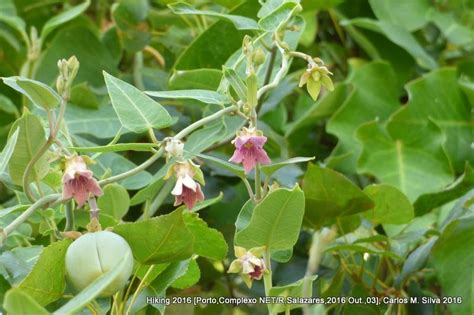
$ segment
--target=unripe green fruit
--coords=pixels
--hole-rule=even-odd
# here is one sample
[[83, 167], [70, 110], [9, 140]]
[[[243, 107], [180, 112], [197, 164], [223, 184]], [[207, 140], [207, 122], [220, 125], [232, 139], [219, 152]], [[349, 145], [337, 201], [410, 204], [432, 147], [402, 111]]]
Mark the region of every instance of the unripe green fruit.
[[89, 233], [82, 236], [73, 242], [69, 247], [66, 254], [66, 270], [68, 281], [76, 290], [81, 291], [103, 274], [116, 267], [122, 257], [127, 256], [124, 271], [105, 289], [101, 292], [100, 297], [108, 297], [124, 287], [132, 273], [133, 269], [133, 256], [129, 245], [122, 237], [114, 233], [106, 231]]

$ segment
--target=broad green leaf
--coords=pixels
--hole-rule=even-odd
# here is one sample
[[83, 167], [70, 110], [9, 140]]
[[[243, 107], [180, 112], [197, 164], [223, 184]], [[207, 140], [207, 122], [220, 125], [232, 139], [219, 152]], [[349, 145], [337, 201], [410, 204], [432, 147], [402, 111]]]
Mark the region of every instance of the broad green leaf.
[[[312, 276], [307, 276], [297, 281], [287, 285], [283, 286], [276, 286], [272, 287], [269, 291], [269, 296], [277, 296], [287, 298], [293, 298], [304, 297], [308, 298], [312, 297], [312, 291], [313, 283], [317, 276], [316, 275]], [[303, 307], [304, 304], [292, 303], [287, 304], [272, 304], [271, 307], [272, 310], [275, 314]], [[307, 285], [308, 290], [304, 293], [304, 289]]]
[[199, 280], [201, 275], [199, 267], [196, 261], [197, 260], [190, 260], [186, 273], [174, 281], [171, 285], [171, 287], [178, 289], [185, 289], [190, 287], [197, 283]]
[[399, 24], [395, 24], [387, 21], [378, 21], [367, 18], [360, 18], [351, 22], [352, 26], [353, 25], [365, 28], [385, 35], [390, 41], [406, 50], [415, 60], [420, 66], [426, 69], [434, 69], [438, 66], [436, 61], [428, 54], [412, 34]]
[[424, 194], [417, 198], [414, 204], [415, 212], [416, 216], [424, 215], [431, 210], [441, 206], [447, 203], [457, 199], [464, 195], [471, 190], [474, 185], [474, 174], [471, 166], [466, 162], [465, 172], [453, 183], [441, 191], [427, 194]]
[[415, 137], [419, 129], [423, 129], [431, 119], [439, 126], [446, 136], [446, 142], [443, 144], [456, 171], [462, 172], [466, 160], [474, 164], [474, 155], [471, 146], [474, 124], [469, 103], [463, 95], [457, 79], [456, 69], [452, 68], [443, 68], [432, 72], [417, 80], [410, 82], [406, 87], [409, 94], [409, 100], [407, 105], [395, 114], [390, 125], [394, 132], [406, 134], [406, 137], [410, 136]]
[[41, 57], [36, 64], [34, 79], [52, 85], [55, 81], [58, 75], [57, 63], [59, 59], [68, 58], [75, 54], [80, 63], [80, 67], [73, 84], [79, 84], [85, 81], [93, 87], [102, 87], [104, 83], [102, 71], [106, 71], [112, 74], [116, 73], [117, 69], [117, 63], [112, 56], [108, 48], [102, 43], [92, 28], [78, 25], [65, 28], [59, 28], [57, 33], [49, 44], [47, 49], [42, 53]]
[[326, 127], [328, 132], [337, 136], [339, 140], [328, 161], [328, 166], [349, 173], [355, 173], [357, 157], [360, 153], [360, 145], [355, 138], [354, 133], [361, 124], [377, 119], [384, 121], [388, 118], [390, 114], [400, 107], [398, 100], [399, 89], [395, 72], [390, 65], [382, 62], [373, 62], [354, 69], [351, 76], [348, 77], [347, 83], [353, 85], [353, 91], [334, 114], [328, 122]]
[[231, 103], [231, 99], [228, 97], [217, 92], [206, 90], [202, 90], [197, 89], [193, 90], [187, 90], [165, 91], [146, 91], [145, 93], [150, 96], [158, 98], [169, 99], [192, 99], [208, 104], [212, 104], [223, 105]]
[[13, 288], [6, 293], [3, 303], [3, 307], [9, 314], [24, 315], [33, 315], [31, 314], [40, 315], [44, 315], [51, 314], [39, 304], [29, 295], [19, 288]]
[[[207, 198], [203, 201], [198, 202], [193, 208], [188, 211], [194, 212], [198, 212], [201, 210], [211, 206], [214, 204], [219, 203], [223, 198], [223, 193], [221, 192], [220, 191], [219, 195], [213, 198]], [[177, 208], [183, 210], [187, 209], [187, 208], [184, 204]]]
[[120, 143], [116, 144], [102, 146], [84, 147], [72, 147], [68, 148], [79, 152], [109, 152], [132, 151], [138, 151], [151, 152], [159, 146], [152, 143]]
[[0, 22], [2, 22], [6, 24], [22, 35], [23, 40], [28, 38], [28, 36], [26, 32], [26, 25], [23, 19], [15, 15], [7, 15], [0, 12]]
[[315, 159], [315, 157], [294, 157], [296, 158], [291, 158], [287, 160], [270, 164], [268, 165], [262, 165], [261, 168], [262, 172], [267, 176], [270, 176], [277, 171], [283, 167], [287, 166], [288, 165], [307, 162]]
[[233, 69], [232, 68], [224, 67], [224, 77], [230, 84], [236, 93], [239, 99], [245, 102], [247, 99], [247, 89], [245, 84], [242, 79], [238, 76], [237, 72]]
[[182, 70], [174, 71], [172, 75], [169, 82], [169, 88], [178, 90], [185, 89], [194, 89], [215, 90], [218, 88], [222, 77], [222, 71], [215, 69], [197, 69], [185, 71]]
[[339, 108], [344, 104], [344, 100], [348, 97], [351, 90], [350, 84], [343, 83], [341, 84], [337, 84], [332, 92], [327, 94], [323, 97], [314, 102], [312, 106], [308, 108], [305, 112], [300, 115], [299, 118], [289, 124], [285, 131], [286, 136], [290, 135], [296, 131], [306, 126], [313, 125], [322, 119], [328, 118]]
[[435, 23], [435, 24], [440, 30], [447, 39], [452, 43], [456, 45], [462, 46], [467, 45], [474, 43], [474, 33], [473, 29], [463, 25], [457, 21], [453, 13], [454, 12], [440, 12], [432, 8], [427, 15], [429, 20]]
[[190, 260], [185, 260], [183, 261], [179, 261], [169, 264], [165, 270], [157, 276], [155, 280], [151, 283], [150, 287], [152, 287], [155, 291], [157, 296], [158, 296], [165, 292], [168, 287], [172, 285], [175, 281], [184, 275], [188, 269], [189, 263], [190, 265]]
[[452, 181], [452, 173], [451, 166], [442, 146], [444, 139], [442, 132], [433, 122], [428, 122], [426, 126], [411, 130], [399, 127], [393, 118], [385, 128], [375, 122], [367, 123], [358, 129], [357, 136], [363, 144], [363, 150], [358, 162], [358, 168], [361, 173], [373, 174], [382, 182], [393, 186], [401, 190], [412, 202], [422, 194], [439, 190], [444, 187]]
[[303, 189], [305, 193], [306, 202], [306, 206], [304, 222], [312, 228], [317, 229], [324, 225], [329, 224], [339, 217], [343, 216], [347, 216], [368, 210], [375, 206], [370, 198], [348, 179], [341, 174], [328, 168], [324, 168], [317, 165], [310, 164], [303, 180]]
[[112, 6], [111, 8], [113, 19], [116, 25], [124, 48], [128, 51], [135, 53], [140, 51], [151, 41], [151, 32], [145, 20], [149, 12], [149, 1], [145, 0], [122, 0]]
[[17, 117], [19, 116], [19, 112], [17, 108], [13, 102], [7, 97], [1, 94], [0, 95], [0, 111], [2, 111], [6, 113], [14, 115]]
[[298, 3], [292, 2], [285, 2], [268, 14], [264, 16], [259, 20], [258, 25], [264, 30], [268, 32], [272, 32], [277, 30], [280, 26], [289, 20], [298, 8], [301, 8]]
[[232, 173], [238, 177], [243, 178], [245, 177], [245, 172], [243, 168], [235, 164], [230, 163], [224, 160], [211, 156], [202, 154], [198, 154], [197, 156], [211, 163], [213, 163]]
[[224, 120], [220, 120], [206, 126], [205, 127], [194, 132], [188, 137], [186, 142], [184, 148], [186, 155], [189, 155], [189, 158], [194, 156], [200, 153], [208, 148], [220, 140], [222, 140], [225, 135], [226, 131], [226, 127], [224, 123]]
[[258, 204], [254, 208], [249, 224], [241, 231], [236, 234], [235, 244], [247, 248], [265, 246], [270, 250], [283, 250], [292, 248], [297, 241], [303, 218], [305, 201], [303, 192], [297, 185], [291, 190], [282, 188], [275, 190], [270, 193]]
[[70, 99], [70, 103], [83, 108], [98, 109], [100, 105], [95, 93], [93, 92], [91, 88], [87, 82], [83, 82], [72, 87], [71, 92]]
[[86, 0], [84, 3], [74, 6], [49, 19], [44, 25], [41, 32], [41, 37], [44, 41], [48, 35], [56, 28], [77, 17], [83, 13], [87, 9], [90, 4], [90, 0]]
[[427, 262], [430, 256], [431, 251], [433, 246], [437, 241], [438, 237], [431, 237], [427, 242], [423, 244], [418, 247], [412, 252], [410, 254], [404, 262], [401, 274], [397, 277], [396, 281], [398, 285], [402, 284], [409, 276], [423, 268]]
[[[222, 66], [231, 55], [236, 51], [241, 48], [243, 38], [249, 31], [237, 30], [233, 24], [222, 19], [211, 26], [197, 37], [178, 58], [174, 66], [175, 70], [189, 70], [203, 68], [221, 70]], [[257, 11], [259, 6], [257, 2], [249, 1], [241, 4], [231, 11], [230, 14], [244, 16], [253, 16]]]
[[217, 260], [221, 260], [225, 258], [227, 254], [228, 246], [222, 234], [216, 230], [208, 227], [206, 222], [200, 218], [197, 213], [185, 212], [183, 214], [184, 221], [189, 231], [194, 235], [193, 253], [203, 257]]
[[246, 228], [249, 224], [251, 220], [253, 212], [255, 207], [255, 203], [251, 200], [248, 200], [242, 207], [235, 222], [235, 232], [234, 239], [238, 238], [237, 237], [237, 234]]
[[126, 189], [122, 186], [118, 184], [109, 184], [103, 188], [103, 196], [99, 197], [97, 202], [100, 209], [101, 213], [109, 214], [116, 219], [119, 220], [126, 214], [129, 208], [130, 204], [130, 198], [128, 193]]
[[160, 191], [163, 186], [165, 182], [162, 178], [157, 178], [147, 186], [136, 193], [132, 198], [130, 202], [131, 207], [132, 206], [140, 204], [155, 197], [158, 192]]
[[8, 164], [13, 153], [15, 148], [19, 133], [19, 129], [16, 129], [13, 133], [8, 139], [7, 143], [3, 149], [0, 153], [0, 174], [4, 173], [7, 170]]
[[153, 128], [158, 129], [168, 127], [172, 121], [171, 117], [165, 109], [161, 105], [150, 98], [133, 86], [104, 72], [104, 76], [107, 87], [112, 103], [117, 115], [123, 126], [131, 131], [138, 133], [144, 132]]
[[118, 225], [114, 228], [114, 232], [124, 237], [131, 246], [134, 256], [140, 263], [147, 264], [153, 264], [173, 262], [189, 258], [192, 254], [194, 237], [187, 227], [183, 218], [182, 211], [175, 211], [169, 214], [133, 223], [127, 223]]
[[472, 314], [474, 310], [472, 301], [474, 286], [473, 287], [474, 279], [473, 267], [474, 255], [474, 243], [472, 238], [474, 229], [474, 216], [471, 215], [454, 221], [447, 226], [432, 249], [432, 260], [436, 273], [436, 275], [440, 282], [445, 296], [461, 297], [464, 303], [453, 303], [447, 305], [449, 310], [454, 314]]
[[65, 119], [69, 132], [73, 134], [88, 134], [98, 138], [114, 138], [121, 128], [121, 124], [112, 106], [109, 104], [101, 106], [97, 109], [85, 109], [74, 105], [68, 104], [66, 110]]
[[29, 295], [38, 303], [43, 306], [55, 301], [62, 297], [65, 287], [65, 263], [64, 259], [67, 249], [71, 242], [71, 240], [67, 239], [62, 241], [56, 242], [45, 248], [43, 250], [38, 260], [32, 270], [24, 280], [18, 286], [21, 290]]
[[124, 255], [117, 263], [116, 267], [110, 270], [103, 274], [73, 298], [53, 313], [55, 315], [65, 315], [74, 314], [81, 310], [89, 303], [93, 300], [116, 279], [118, 275], [122, 273], [128, 265], [128, 255]]
[[430, 4], [429, 0], [369, 0], [370, 5], [376, 16], [379, 20], [390, 22], [402, 26], [409, 31], [414, 31], [423, 27], [427, 22], [426, 13], [430, 8]]
[[18, 247], [11, 249], [13, 250], [5, 251], [0, 255], [0, 272], [4, 279], [12, 286], [16, 286], [30, 273], [40, 254], [43, 248], [42, 246], [32, 246], [28, 247]]
[[13, 0], [2, 0], [4, 1], [0, 2], [0, 14], [3, 15], [12, 16], [16, 16], [17, 14], [16, 8], [14, 3]]
[[257, 22], [252, 19], [242, 16], [221, 13], [213, 11], [207, 10], [199, 10], [184, 2], [177, 2], [167, 6], [176, 14], [191, 15], [204, 15], [211, 16], [227, 20], [233, 23], [235, 27], [240, 30], [258, 30], [258, 26]]
[[3, 82], [7, 85], [21, 93], [27, 97], [30, 101], [39, 106], [47, 110], [58, 106], [61, 101], [60, 97], [53, 89], [41, 82], [20, 77], [9, 77], [7, 78], [3, 78]]
[[381, 224], [403, 224], [408, 223], [413, 219], [414, 215], [413, 207], [405, 195], [395, 188], [388, 185], [380, 184], [378, 185], [370, 185], [364, 188], [364, 193], [368, 195], [373, 201], [375, 205], [372, 209], [364, 213], [364, 217], [371, 221], [374, 225]]
[[[28, 164], [34, 155], [46, 141], [44, 129], [39, 118], [27, 112], [22, 117], [13, 124], [11, 132], [15, 132], [19, 128], [18, 138], [12, 155], [11, 156], [9, 164], [9, 170], [10, 176], [14, 183], [21, 186], [23, 182], [23, 176]], [[35, 165], [31, 173], [31, 179], [41, 180], [48, 172], [49, 168], [46, 156], [43, 156]]]

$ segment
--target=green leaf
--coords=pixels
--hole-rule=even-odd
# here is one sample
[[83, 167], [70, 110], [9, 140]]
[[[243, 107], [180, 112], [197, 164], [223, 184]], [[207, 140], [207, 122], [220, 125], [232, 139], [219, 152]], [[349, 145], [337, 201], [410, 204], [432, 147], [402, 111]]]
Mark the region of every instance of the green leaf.
[[136, 193], [132, 198], [130, 204], [132, 206], [140, 204], [155, 197], [158, 192], [162, 189], [163, 185], [166, 182], [161, 178], [156, 179], [147, 186]]
[[87, 82], [83, 82], [72, 87], [71, 92], [70, 99], [70, 103], [83, 108], [98, 109], [99, 107], [99, 102], [95, 94]]
[[433, 246], [437, 242], [438, 237], [431, 237], [428, 241], [417, 248], [412, 252], [410, 254], [404, 262], [401, 274], [397, 277], [396, 282], [398, 286], [404, 282], [409, 276], [418, 271], [424, 267], [428, 260]]
[[93, 87], [101, 88], [104, 84], [102, 71], [106, 71], [113, 74], [117, 71], [117, 64], [109, 50], [99, 39], [93, 28], [73, 24], [74, 26], [59, 29], [57, 33], [48, 44], [48, 49], [44, 50], [40, 59], [37, 60], [35, 71], [35, 79], [48, 84], [53, 84], [58, 76], [58, 72], [57, 63], [59, 59], [66, 58], [75, 55], [80, 63], [80, 67], [73, 84], [79, 84], [85, 81]]
[[39, 106], [47, 110], [54, 108], [59, 105], [61, 101], [60, 97], [53, 89], [41, 82], [20, 77], [6, 77], [8, 78], [3, 78], [3, 82], [7, 85], [26, 96], [30, 101]]
[[[415, 137], [419, 129], [424, 129], [430, 119], [434, 121], [441, 129], [446, 136], [446, 140], [444, 146], [450, 159], [453, 163], [455, 170], [460, 173], [464, 170], [465, 160], [469, 161], [474, 165], [474, 155], [471, 146], [474, 124], [469, 103], [463, 95], [460, 87], [458, 83], [456, 69], [452, 68], [443, 68], [432, 72], [417, 80], [410, 82], [406, 87], [409, 94], [409, 100], [407, 105], [401, 110], [396, 113], [392, 119], [391, 128], [399, 134], [404, 133], [408, 136]], [[433, 101], [426, 101], [432, 99]]]
[[471, 190], [474, 185], [474, 173], [471, 166], [466, 162], [465, 171], [454, 183], [442, 190], [438, 192], [420, 195], [416, 200], [414, 204], [415, 212], [416, 216], [420, 216], [425, 214], [431, 210], [434, 209], [459, 198]]
[[41, 37], [44, 41], [48, 35], [56, 28], [72, 20], [80, 15], [87, 9], [90, 4], [90, 0], [86, 0], [84, 3], [74, 6], [49, 19], [44, 25], [41, 32]]
[[156, 278], [150, 285], [155, 291], [156, 295], [158, 296], [164, 293], [168, 287], [172, 285], [175, 281], [185, 274], [188, 269], [189, 263], [190, 265], [190, 260], [186, 260], [182, 261], [179, 261], [172, 263], [162, 272]]
[[165, 91], [145, 91], [146, 94], [153, 97], [168, 99], [192, 99], [208, 104], [212, 104], [223, 105], [231, 103], [231, 99], [224, 95], [214, 91], [194, 89], [195, 90], [187, 90]]
[[6, 293], [3, 303], [3, 307], [9, 314], [24, 315], [29, 315], [33, 314], [38, 315], [44, 315], [51, 314], [39, 304], [29, 295], [19, 288], [13, 288]]
[[16, 16], [17, 14], [16, 8], [14, 3], [13, 0], [5, 0], [0, 3], [0, 14], [3, 15], [12, 16]]
[[7, 170], [8, 164], [12, 155], [13, 155], [14, 149], [16, 145], [19, 133], [19, 129], [16, 129], [13, 133], [8, 139], [7, 143], [0, 154], [0, 174], [4, 173]]
[[73, 134], [87, 134], [99, 138], [111, 138], [115, 137], [122, 127], [120, 122], [113, 108], [110, 104], [101, 106], [97, 109], [88, 109], [82, 108], [68, 103], [66, 110], [65, 119], [69, 131]]
[[276, 31], [279, 27], [291, 18], [295, 11], [298, 7], [300, 8], [299, 4], [294, 2], [286, 2], [281, 5], [268, 14], [261, 18], [258, 23], [261, 29], [270, 32]]
[[197, 156], [209, 162], [211, 162], [211, 164], [215, 164], [232, 173], [238, 177], [243, 178], [245, 177], [245, 172], [243, 168], [235, 164], [230, 163], [224, 160], [211, 156], [202, 154], [198, 154]]
[[172, 121], [171, 117], [165, 109], [158, 103], [154, 101], [139, 90], [133, 86], [104, 72], [104, 76], [111, 101], [119, 119], [124, 127], [134, 132], [139, 133], [155, 128], [159, 129], [167, 127], [171, 125]]
[[[13, 124], [11, 132], [15, 132], [18, 128], [19, 130], [18, 138], [12, 155], [11, 156], [9, 164], [9, 171], [11, 178], [15, 184], [22, 185], [23, 181], [23, 175], [28, 164], [34, 155], [46, 141], [43, 127], [39, 118], [25, 111], [25, 114]], [[36, 180], [42, 179], [48, 172], [49, 168], [46, 156], [39, 159], [31, 173], [31, 177]]]
[[80, 152], [109, 152], [132, 151], [136, 151], [151, 152], [159, 146], [152, 143], [120, 143], [116, 144], [102, 146], [84, 147], [70, 147], [69, 150], [74, 150]]
[[303, 180], [303, 189], [305, 193], [306, 203], [305, 217], [304, 220], [306, 224], [315, 229], [319, 229], [323, 225], [329, 224], [339, 217], [343, 216], [347, 216], [371, 209], [374, 205], [373, 201], [353, 183], [341, 174], [328, 168], [324, 168], [317, 165], [310, 164]]
[[197, 69], [185, 71], [181, 70], [175, 71], [172, 73], [169, 83], [169, 88], [178, 90], [185, 89], [193, 89], [216, 90], [218, 89], [222, 76], [222, 71], [215, 69]]
[[137, 222], [118, 225], [114, 228], [114, 232], [124, 237], [131, 246], [134, 256], [140, 263], [147, 264], [153, 264], [173, 262], [189, 258], [192, 254], [192, 250], [194, 241], [194, 237], [187, 227], [183, 218], [182, 211], [175, 211], [169, 214]]
[[145, 0], [122, 0], [111, 7], [112, 15], [114, 21], [119, 31], [120, 38], [124, 48], [128, 51], [135, 53], [140, 51], [151, 41], [151, 32], [145, 20], [150, 10], [149, 7], [149, 1]]
[[275, 190], [270, 193], [258, 204], [254, 208], [249, 224], [242, 230], [236, 234], [235, 244], [247, 248], [265, 246], [270, 250], [283, 250], [292, 248], [296, 242], [298, 238], [304, 213], [304, 207], [305, 203], [303, 191], [296, 185], [292, 190], [282, 188]]
[[474, 310], [472, 301], [474, 286], [473, 287], [474, 279], [473, 267], [474, 255], [474, 243], [472, 237], [474, 229], [474, 217], [473, 215], [454, 221], [447, 226], [432, 249], [432, 260], [436, 273], [436, 275], [440, 282], [443, 289], [443, 295], [447, 296], [460, 297], [462, 298], [463, 303], [451, 303], [447, 305], [449, 310], [454, 314], [472, 314]]
[[[221, 70], [222, 66], [231, 55], [240, 48], [243, 38], [249, 32], [236, 29], [233, 24], [222, 19], [211, 26], [197, 37], [178, 58], [174, 66], [175, 70], [189, 70], [203, 68]], [[252, 16], [257, 12], [259, 6], [257, 2], [251, 1], [242, 3], [229, 13], [233, 15]], [[218, 43], [216, 46], [209, 43]]]
[[370, 5], [375, 14], [378, 19], [402, 26], [409, 31], [414, 31], [423, 27], [427, 22], [426, 13], [430, 8], [430, 4], [429, 0], [369, 0]]
[[361, 124], [377, 119], [384, 121], [396, 110], [400, 107], [398, 99], [399, 89], [395, 72], [390, 65], [382, 62], [371, 62], [360, 67], [354, 68], [351, 76], [348, 77], [347, 83], [353, 85], [353, 91], [338, 110], [334, 114], [328, 122], [326, 127], [328, 132], [337, 136], [339, 141], [328, 160], [327, 166], [348, 173], [355, 173], [357, 158], [360, 153], [361, 146], [355, 138], [355, 132]]
[[374, 122], [363, 125], [357, 132], [357, 136], [363, 144], [363, 151], [358, 162], [359, 172], [373, 174], [383, 183], [389, 184], [401, 190], [412, 202], [422, 194], [439, 190], [444, 187], [452, 181], [452, 172], [450, 164], [442, 146], [444, 139], [442, 132], [433, 122], [429, 122], [425, 127], [421, 127], [414, 130], [408, 130], [404, 128], [399, 128], [396, 121], [392, 119], [385, 128]]
[[14, 115], [17, 117], [19, 116], [19, 112], [17, 108], [13, 102], [7, 97], [1, 94], [0, 95], [0, 110], [6, 113]]
[[204, 15], [216, 17], [222, 19], [227, 20], [233, 23], [236, 28], [240, 30], [258, 30], [258, 26], [257, 22], [252, 19], [242, 16], [226, 14], [208, 10], [199, 10], [184, 2], [178, 2], [168, 5], [168, 6], [174, 14], [191, 15]]
[[368, 244], [362, 244], [364, 245], [356, 244], [337, 244], [329, 246], [326, 250], [327, 252], [348, 251], [353, 251], [359, 253], [368, 253], [374, 255], [378, 255], [385, 256], [391, 258], [395, 260], [402, 261], [402, 257], [401, 257], [394, 253], [388, 250], [381, 250]]
[[344, 101], [349, 95], [351, 88], [349, 84], [344, 83], [340, 84], [337, 84], [332, 92], [327, 94], [316, 102], [312, 102], [313, 105], [309, 107], [306, 111], [299, 116], [299, 118], [289, 124], [285, 131], [286, 137], [292, 134], [296, 131], [306, 126], [315, 125], [319, 121], [326, 118], [330, 117], [335, 111], [343, 105]]
[[283, 161], [274, 163], [267, 165], [262, 165], [261, 168], [262, 171], [265, 175], [270, 176], [275, 172], [284, 167], [288, 165], [307, 162], [315, 159], [315, 157], [296, 157]]
[[472, 44], [474, 41], [474, 32], [471, 27], [468, 27], [463, 25], [457, 21], [453, 12], [440, 12], [432, 8], [427, 15], [428, 19], [434, 23], [440, 30], [447, 39], [452, 43], [456, 45], [462, 46]]
[[233, 69], [228, 67], [224, 67], [224, 77], [230, 84], [236, 93], [239, 99], [245, 102], [247, 99], [247, 88], [245, 84], [242, 79], [238, 76], [237, 72]]
[[178, 289], [185, 289], [190, 287], [197, 283], [199, 280], [201, 275], [199, 267], [196, 261], [197, 260], [190, 260], [186, 273], [174, 281], [171, 285], [171, 287]]
[[226, 257], [228, 248], [227, 244], [222, 234], [216, 230], [208, 227], [206, 222], [200, 218], [197, 213], [183, 212], [183, 218], [187, 227], [194, 237], [193, 252], [198, 255], [204, 257], [217, 260], [221, 260]]
[[364, 217], [371, 221], [374, 225], [381, 224], [403, 224], [408, 223], [413, 219], [414, 215], [413, 207], [407, 197], [397, 189], [388, 185], [381, 184], [379, 185], [370, 185], [364, 188], [364, 192], [372, 199], [375, 204], [374, 208], [364, 213]]
[[71, 242], [71, 240], [67, 239], [62, 241], [56, 242], [45, 248], [44, 248], [32, 270], [24, 280], [19, 284], [18, 288], [29, 295], [41, 305], [44, 306], [61, 298], [65, 288], [65, 261], [64, 259], [67, 249]]
[[[304, 297], [308, 298], [312, 297], [312, 291], [313, 283], [317, 276], [315, 275], [313, 276], [305, 277], [297, 281], [287, 285], [283, 286], [276, 286], [272, 287], [269, 291], [269, 296], [277, 296], [286, 298], [290, 297], [291, 298]], [[289, 304], [271, 304], [271, 309], [275, 314], [299, 308], [303, 307], [304, 304], [293, 303]], [[308, 290], [305, 292], [304, 288], [307, 286]]]
[[98, 205], [100, 209], [101, 213], [109, 214], [116, 219], [119, 220], [127, 213], [130, 205], [130, 198], [128, 193], [126, 189], [122, 186], [118, 184], [109, 184], [103, 188], [103, 194], [98, 200]]
[[[223, 194], [221, 191], [216, 197], [212, 198], [207, 198], [203, 201], [198, 202], [193, 208], [188, 211], [194, 212], [197, 212], [201, 210], [211, 206], [219, 202], [223, 199]], [[184, 204], [177, 208], [183, 210], [187, 209], [187, 208]]]
[[65, 304], [53, 313], [55, 315], [65, 315], [74, 314], [81, 310], [89, 303], [93, 300], [117, 278], [117, 276], [124, 272], [124, 271], [128, 266], [128, 255], [129, 254], [125, 255], [118, 261], [116, 266], [100, 276], [93, 282]]

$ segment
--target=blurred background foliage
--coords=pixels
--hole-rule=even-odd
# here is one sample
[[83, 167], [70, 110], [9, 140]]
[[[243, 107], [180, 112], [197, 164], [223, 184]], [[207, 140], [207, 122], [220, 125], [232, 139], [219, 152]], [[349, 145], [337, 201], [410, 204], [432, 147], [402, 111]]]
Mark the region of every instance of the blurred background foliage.
[[[274, 161], [295, 156], [316, 156], [317, 161], [345, 175], [361, 189], [374, 182], [391, 185], [408, 197], [408, 204], [353, 215], [339, 214], [325, 220], [306, 218], [307, 230], [302, 231], [291, 261], [274, 267], [274, 283], [283, 285], [300, 279], [306, 272], [307, 252], [311, 243], [311, 230], [333, 225], [336, 217], [336, 230], [348, 245], [338, 248], [336, 243], [323, 258], [314, 290], [317, 296], [365, 296], [406, 292], [411, 296], [460, 295], [465, 290], [473, 294], [473, 220], [464, 218], [472, 212], [474, 180], [471, 167], [473, 162], [474, 48], [474, 1], [467, 0], [301, 0], [303, 25], [297, 49], [322, 59], [334, 74], [335, 92], [323, 93], [315, 103], [304, 90], [297, 88], [299, 78], [306, 66], [302, 60], [295, 60], [287, 78], [265, 98], [260, 108], [259, 123], [269, 139], [267, 150]], [[66, 121], [77, 145], [106, 144], [119, 132], [129, 141], [145, 141], [147, 136], [126, 133], [111, 107], [102, 75], [103, 70], [130, 82], [142, 90], [217, 89], [223, 73], [222, 68], [240, 48], [245, 34], [252, 34], [251, 30], [238, 28], [225, 17], [209, 14], [183, 14], [167, 0], [92, 0], [89, 6], [81, 7], [81, 1], [47, 0], [0, 0], [0, 77], [22, 75], [53, 85], [57, 75], [56, 60], [76, 55], [81, 64], [66, 115]], [[232, 245], [235, 219], [248, 196], [239, 179], [217, 165], [205, 162], [202, 166], [207, 175], [206, 196], [216, 197], [223, 191], [223, 200], [202, 212], [209, 225], [221, 231]], [[198, 259], [201, 275], [199, 283], [183, 291], [176, 290], [173, 294], [222, 295], [263, 295], [263, 287], [257, 283], [250, 291], [224, 272], [223, 264]], [[164, 184], [152, 176], [161, 168], [159, 164], [121, 183], [131, 194], [131, 208], [124, 220], [133, 220], [141, 215], [142, 206], [153, 201]], [[11, 127], [26, 105], [20, 94], [0, 83], [0, 149], [4, 146]], [[186, 99], [169, 99], [160, 101], [178, 121], [168, 132], [178, 131], [203, 114], [214, 110], [213, 105]], [[196, 9], [249, 17], [256, 20], [261, 6], [257, 0], [188, 1]], [[114, 153], [101, 156], [95, 170], [99, 176], [121, 172], [144, 160], [145, 154], [128, 152], [122, 155]], [[402, 311], [409, 314], [473, 314], [472, 300], [459, 305], [409, 305]], [[232, 147], [227, 144], [236, 128], [205, 130], [194, 137], [217, 137], [217, 144], [197, 148], [224, 158], [230, 156]], [[378, 314], [387, 311], [387, 307], [351, 305], [314, 306], [313, 313]], [[277, 172], [275, 177], [283, 187], [301, 179], [305, 171], [303, 166], [292, 165]], [[322, 177], [310, 169], [304, 182], [308, 212], [313, 187]], [[223, 305], [194, 310], [196, 314], [223, 313]], [[26, 228], [15, 242], [29, 242], [36, 232]], [[0, 185], [0, 200], [7, 206], [13, 196]], [[355, 268], [364, 264], [378, 276], [361, 275]], [[64, 13], [64, 23], [52, 28], [51, 17]], [[241, 305], [240, 311], [246, 313], [265, 312], [262, 305], [253, 310]], [[171, 209], [172, 200], [168, 197], [158, 213], [165, 213]], [[184, 306], [175, 306], [175, 312], [187, 312]], [[280, 4], [283, 0], [267, 0], [267, 4]]]

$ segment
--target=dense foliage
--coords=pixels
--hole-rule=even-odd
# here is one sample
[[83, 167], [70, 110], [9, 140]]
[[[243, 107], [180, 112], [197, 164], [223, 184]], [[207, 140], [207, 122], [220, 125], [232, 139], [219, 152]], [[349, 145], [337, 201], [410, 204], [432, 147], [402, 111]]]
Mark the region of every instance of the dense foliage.
[[[2, 312], [10, 314], [292, 314], [444, 314], [465, 315], [474, 314], [474, 145], [474, 4], [468, 0], [191, 0], [187, 3], [164, 0], [0, 0], [0, 296]], [[262, 301], [265, 296], [279, 299]]]

